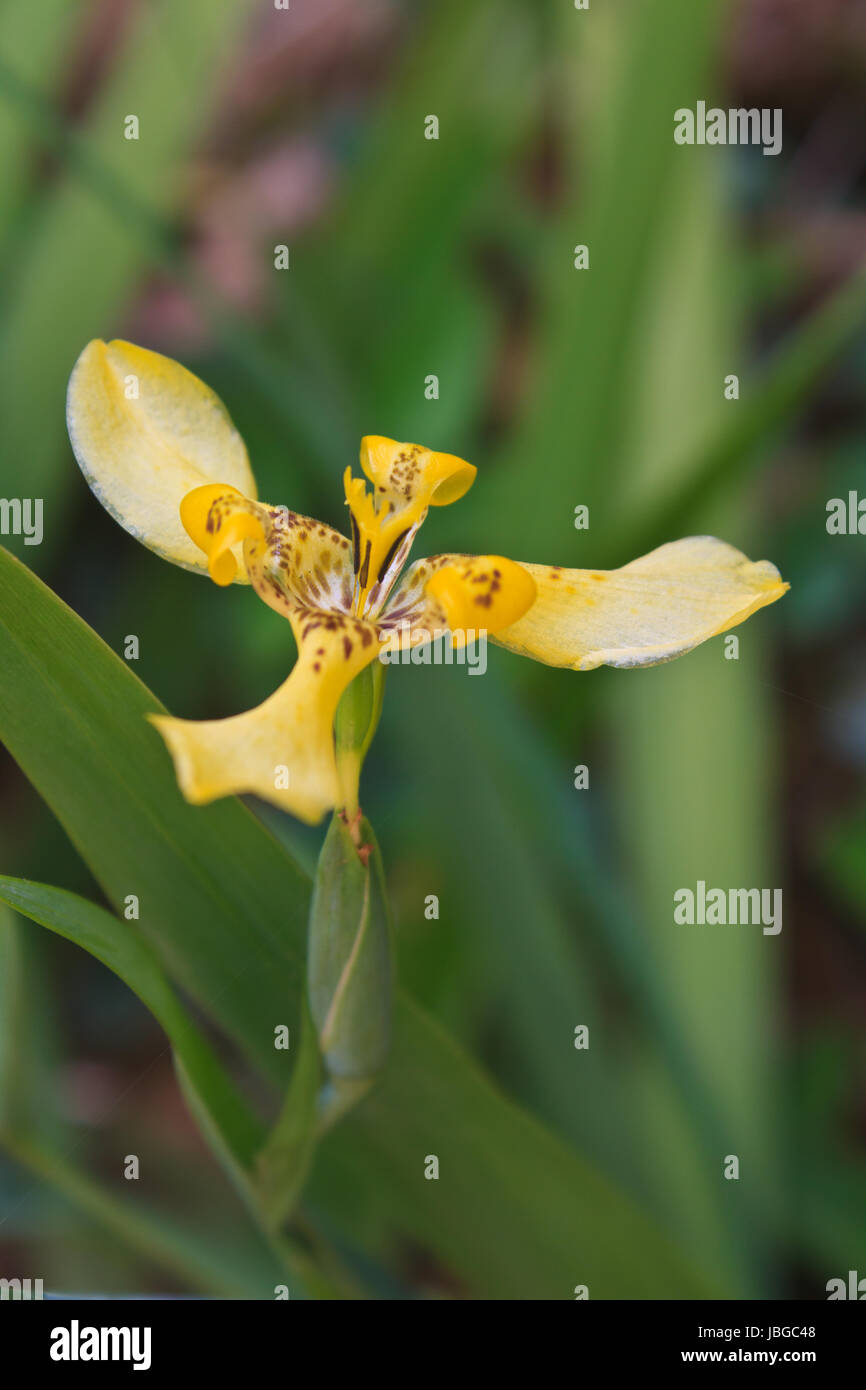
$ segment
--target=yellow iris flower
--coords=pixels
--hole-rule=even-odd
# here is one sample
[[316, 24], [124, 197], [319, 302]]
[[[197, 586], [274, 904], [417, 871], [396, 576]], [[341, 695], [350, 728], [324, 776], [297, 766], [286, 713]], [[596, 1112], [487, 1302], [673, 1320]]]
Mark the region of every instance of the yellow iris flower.
[[289, 620], [297, 643], [298, 659], [286, 682], [256, 709], [225, 719], [197, 722], [159, 716], [153, 719], [172, 754], [181, 791], [194, 804], [235, 793], [254, 793], [314, 824], [342, 799], [333, 735], [336, 709], [345, 688], [370, 662], [449, 631], [455, 644], [482, 630], [503, 647], [547, 664], [584, 671], [603, 665], [637, 667], [672, 660], [779, 598], [788, 588], [771, 562], [752, 562], [734, 547], [712, 537], [691, 537], [664, 545], [615, 571], [567, 569], [490, 556], [443, 554], [416, 561], [401, 575], [414, 538], [430, 507], [448, 505], [465, 495], [475, 478], [476, 468], [456, 456], [372, 435], [361, 441], [361, 466], [372, 491], [347, 468], [343, 480], [351, 524], [350, 538], [313, 519], [259, 502], [245, 447], [216, 394], [179, 363], [127, 342], [94, 340], [83, 350], [70, 377], [67, 416], [71, 444], [87, 481], [102, 504], [127, 531], [161, 556], [188, 569], [208, 572], [217, 585], [248, 581], [267, 604]]

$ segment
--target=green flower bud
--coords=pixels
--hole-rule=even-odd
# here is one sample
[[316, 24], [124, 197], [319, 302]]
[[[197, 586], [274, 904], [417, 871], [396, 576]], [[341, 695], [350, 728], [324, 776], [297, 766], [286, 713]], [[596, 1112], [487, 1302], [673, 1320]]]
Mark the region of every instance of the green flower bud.
[[350, 822], [343, 813], [334, 814], [319, 859], [311, 907], [308, 955], [308, 988], [311, 1013], [317, 1030], [320, 1049], [330, 1076], [340, 1082], [370, 1080], [385, 1063], [390, 1041], [392, 980], [389, 916], [380, 854], [371, 827], [360, 814]]

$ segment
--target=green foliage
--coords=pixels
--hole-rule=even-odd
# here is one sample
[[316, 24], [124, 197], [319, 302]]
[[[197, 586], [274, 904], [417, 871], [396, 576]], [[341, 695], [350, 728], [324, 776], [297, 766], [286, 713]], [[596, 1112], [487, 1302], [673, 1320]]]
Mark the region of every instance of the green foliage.
[[249, 1166], [264, 1137], [264, 1131], [230, 1081], [211, 1048], [172, 989], [146, 941], [131, 924], [76, 895], [55, 888], [0, 876], [0, 901], [81, 946], [115, 973], [142, 1001], [167, 1032], [188, 1098], [210, 1133], [217, 1137], [228, 1164], [239, 1174]]

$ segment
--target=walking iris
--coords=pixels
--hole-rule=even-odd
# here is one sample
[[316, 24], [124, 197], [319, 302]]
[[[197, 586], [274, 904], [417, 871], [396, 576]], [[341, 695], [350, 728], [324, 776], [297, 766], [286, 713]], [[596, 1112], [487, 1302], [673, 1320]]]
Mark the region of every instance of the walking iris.
[[586, 671], [603, 664], [627, 667], [667, 662], [779, 598], [788, 587], [768, 561], [752, 562], [732, 546], [708, 536], [670, 542], [615, 571], [565, 569], [486, 555], [440, 554], [403, 568], [428, 508], [456, 503], [474, 483], [476, 468], [456, 456], [374, 435], [361, 441], [361, 478], [344, 471], [350, 537], [316, 520], [259, 502], [245, 447], [220, 401], [197, 377], [166, 357], [122, 341], [93, 341], [83, 350], [69, 381], [67, 420], [75, 455], [96, 497], [126, 530], [161, 556], [190, 570], [206, 570], [216, 584], [249, 583], [266, 603], [289, 620], [297, 645], [297, 661], [285, 683], [258, 708], [229, 718], [197, 722], [162, 716], [152, 718], [172, 754], [180, 788], [189, 801], [201, 804], [231, 793], [254, 793], [312, 823], [346, 801], [335, 750], [334, 719], [343, 691], [383, 652], [399, 652], [447, 629], [457, 646], [478, 629], [511, 650], [551, 665]]

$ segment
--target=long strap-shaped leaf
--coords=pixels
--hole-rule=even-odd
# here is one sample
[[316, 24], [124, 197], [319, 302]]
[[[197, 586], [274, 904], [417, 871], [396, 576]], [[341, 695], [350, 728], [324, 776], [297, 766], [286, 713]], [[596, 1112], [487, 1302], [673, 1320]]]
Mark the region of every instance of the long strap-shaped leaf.
[[264, 1138], [264, 1125], [251, 1111], [227, 1075], [212, 1048], [183, 1007], [135, 922], [124, 921], [80, 896], [58, 888], [0, 875], [0, 901], [83, 948], [117, 974], [148, 1008], [167, 1033], [188, 1097], [198, 1119], [216, 1140], [237, 1177], [249, 1168]]

